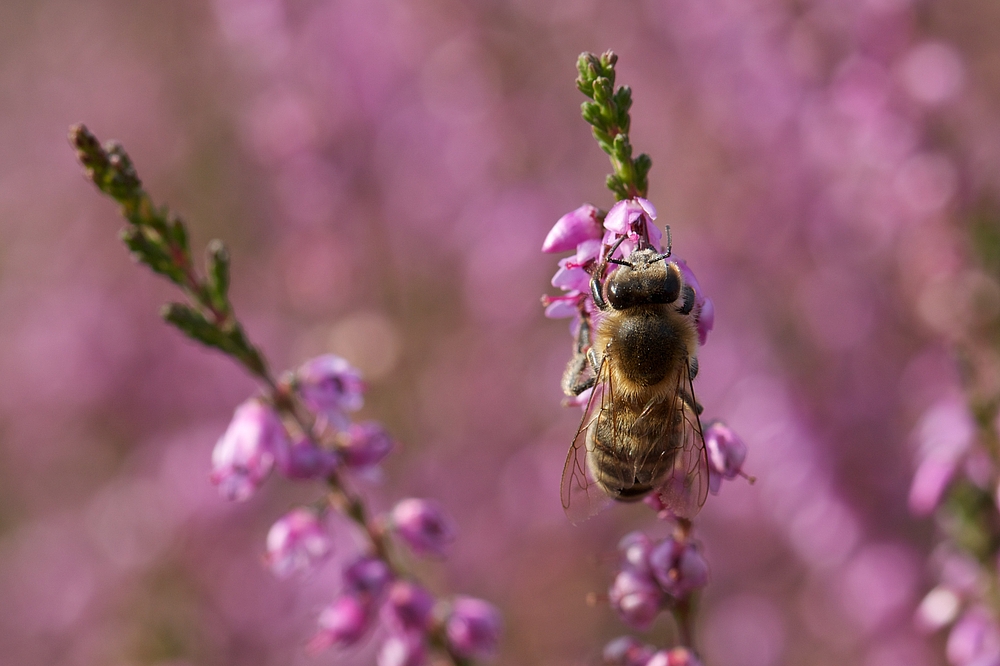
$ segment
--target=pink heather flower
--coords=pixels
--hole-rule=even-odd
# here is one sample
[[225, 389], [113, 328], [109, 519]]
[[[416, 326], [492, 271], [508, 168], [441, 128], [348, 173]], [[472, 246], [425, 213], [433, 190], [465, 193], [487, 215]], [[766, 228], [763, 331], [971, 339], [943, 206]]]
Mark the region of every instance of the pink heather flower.
[[685, 284], [691, 286], [695, 293], [694, 311], [696, 314], [699, 345], [704, 345], [708, 334], [714, 328], [714, 303], [706, 297], [696, 277], [684, 259], [673, 258], [670, 260], [678, 266]]
[[287, 445], [287, 436], [279, 417], [273, 408], [256, 399], [251, 399], [240, 405], [236, 410], [231, 422], [213, 450], [211, 480], [219, 489], [221, 496], [231, 500], [242, 501], [248, 499], [262, 483], [273, 467], [276, 450]]
[[602, 235], [601, 225], [598, 216], [598, 210], [590, 204], [585, 204], [577, 209], [561, 217], [550, 231], [543, 243], [542, 251], [550, 253], [567, 251], [575, 248], [581, 243], [589, 239], [599, 239]]
[[332, 541], [316, 512], [310, 509], [300, 507], [291, 511], [273, 524], [267, 535], [267, 561], [274, 573], [281, 578], [286, 577], [298, 571], [306, 571], [325, 559], [331, 551]]
[[649, 562], [652, 573], [662, 589], [675, 598], [683, 598], [707, 583], [708, 577], [708, 565], [694, 544], [689, 542], [682, 543], [668, 537], [653, 548], [649, 555]]
[[324, 478], [336, 469], [339, 461], [336, 452], [322, 448], [307, 437], [300, 437], [296, 442], [283, 444], [275, 452], [275, 462], [280, 473], [289, 479], [309, 479]]
[[622, 554], [625, 565], [641, 572], [649, 572], [649, 563], [648, 558], [653, 546], [652, 540], [642, 532], [634, 531], [625, 535], [618, 543], [618, 550]]
[[552, 286], [568, 291], [573, 291], [578, 293], [585, 292], [589, 289], [591, 277], [580, 265], [576, 263], [575, 257], [569, 257], [558, 261], [559, 268], [553, 277], [551, 281]]
[[680, 646], [669, 650], [660, 650], [653, 655], [646, 664], [646, 666], [701, 666], [701, 662], [692, 651], [685, 647]]
[[[929, 456], [920, 463], [913, 478], [908, 497], [908, 504], [912, 513], [917, 516], [928, 516], [936, 509], [956, 470], [956, 460], [934, 456]], [[998, 503], [1000, 503], [1000, 489], [998, 489]]]
[[604, 663], [610, 666], [645, 666], [656, 651], [653, 647], [643, 643], [634, 637], [630, 636], [621, 636], [608, 643], [604, 648], [602, 654]]
[[345, 594], [336, 599], [322, 611], [318, 619], [319, 631], [309, 644], [310, 651], [315, 652], [333, 645], [344, 647], [350, 646], [362, 638], [370, 626], [372, 613], [370, 603], [366, 598], [351, 594]]
[[707, 339], [708, 333], [713, 329], [715, 316], [714, 309], [714, 304], [711, 299], [705, 298], [704, 302], [698, 312], [697, 319], [697, 330], [699, 338], [699, 345], [704, 345]]
[[609, 591], [609, 602], [624, 622], [637, 630], [645, 630], [650, 626], [659, 612], [664, 601], [664, 594], [650, 574], [627, 568], [618, 573]]
[[357, 411], [362, 407], [364, 386], [359, 373], [344, 359], [331, 353], [311, 359], [298, 368], [295, 374], [295, 385], [305, 405], [313, 412], [325, 416], [335, 427], [346, 427], [345, 411]]
[[420, 666], [426, 662], [426, 650], [422, 636], [411, 634], [389, 636], [382, 645], [377, 656], [377, 666]]
[[402, 632], [424, 632], [430, 627], [431, 615], [435, 601], [433, 596], [424, 588], [410, 581], [397, 580], [390, 588], [386, 602], [383, 608], [383, 614], [388, 624]]
[[[616, 203], [607, 214], [604, 223], [604, 228], [618, 236], [627, 236], [629, 240], [634, 242], [641, 236], [647, 237], [651, 245], [659, 251], [661, 245], [662, 233], [654, 223], [657, 215], [655, 207], [647, 200], [643, 198], [636, 198], [623, 200]], [[605, 235], [605, 243], [609, 239]]]
[[400, 538], [406, 542], [415, 553], [422, 554], [443, 555], [446, 548], [456, 537], [456, 529], [453, 522], [436, 502], [420, 499], [410, 498], [400, 501], [393, 509], [390, 516], [391, 524]]
[[706, 428], [703, 434], [708, 456], [710, 478], [710, 489], [713, 494], [718, 494], [723, 479], [732, 479], [742, 473], [742, 467], [747, 455], [747, 447], [741, 438], [730, 428], [720, 421], [713, 421]]
[[362, 557], [344, 568], [343, 577], [345, 589], [351, 593], [365, 595], [373, 599], [378, 599], [392, 578], [392, 573], [386, 562], [376, 557]]
[[560, 296], [544, 296], [542, 302], [545, 307], [545, 317], [555, 319], [573, 317], [579, 315], [579, 307], [581, 303], [587, 297], [581, 292], [577, 291], [573, 291]]
[[350, 468], [367, 468], [378, 464], [386, 457], [393, 447], [394, 443], [387, 431], [378, 422], [370, 421], [359, 424], [351, 424], [346, 433], [346, 438], [339, 443], [338, 448], [343, 463]]
[[502, 621], [499, 611], [492, 605], [482, 600], [470, 597], [459, 596], [454, 599], [451, 611], [445, 623], [445, 631], [452, 650], [461, 657], [474, 659], [489, 657], [495, 653], [502, 629]]
[[974, 607], [965, 613], [953, 627], [947, 641], [946, 652], [948, 659], [953, 666], [993, 666], [1000, 661], [1000, 631], [995, 620], [984, 607]]

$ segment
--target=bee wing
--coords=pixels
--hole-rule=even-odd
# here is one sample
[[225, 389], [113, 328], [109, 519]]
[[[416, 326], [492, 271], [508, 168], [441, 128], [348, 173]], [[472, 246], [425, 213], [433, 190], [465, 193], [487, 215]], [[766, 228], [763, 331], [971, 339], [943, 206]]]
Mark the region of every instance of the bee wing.
[[679, 448], [673, 462], [673, 467], [656, 493], [667, 509], [680, 518], [694, 518], [707, 498], [709, 487], [709, 474], [708, 459], [699, 416], [699, 408], [695, 399], [688, 365], [684, 364], [679, 373], [677, 393], [674, 397], [677, 422], [680, 431]]
[[596, 381], [589, 398], [580, 425], [568, 452], [562, 475], [560, 491], [563, 509], [573, 524], [579, 524], [597, 513], [611, 502], [611, 498], [605, 493], [592, 477], [587, 460], [588, 455], [593, 446], [593, 434], [602, 419], [610, 418], [613, 393], [610, 368], [604, 355], [596, 373]]

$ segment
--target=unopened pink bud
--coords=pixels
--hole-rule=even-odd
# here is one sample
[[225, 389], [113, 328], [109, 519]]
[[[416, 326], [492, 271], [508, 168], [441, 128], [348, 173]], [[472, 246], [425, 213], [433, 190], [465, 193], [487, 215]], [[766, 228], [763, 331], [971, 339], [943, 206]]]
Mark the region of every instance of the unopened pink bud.
[[348, 430], [345, 439], [338, 449], [345, 465], [352, 468], [364, 468], [376, 465], [382, 461], [391, 450], [393, 446], [393, 440], [385, 429], [376, 422], [366, 422], [359, 424], [352, 424]]
[[306, 508], [297, 508], [285, 515], [273, 524], [267, 535], [267, 560], [273, 572], [280, 577], [286, 577], [296, 572], [308, 570], [326, 558], [331, 551], [332, 541], [316, 512]]
[[718, 493], [722, 479], [732, 479], [742, 473], [742, 467], [747, 455], [747, 446], [739, 436], [730, 428], [720, 421], [713, 421], [704, 429], [704, 439], [708, 455], [710, 478], [710, 486], [713, 493]]
[[422, 666], [426, 660], [426, 650], [422, 636], [418, 634], [404, 634], [389, 636], [382, 645], [377, 656], [377, 666]]
[[635, 629], [644, 630], [650, 626], [659, 612], [665, 596], [654, 579], [647, 573], [631, 569], [624, 569], [618, 573], [609, 591], [609, 601], [624, 622]]
[[313, 412], [324, 416], [337, 427], [347, 427], [345, 412], [358, 410], [362, 407], [364, 386], [359, 372], [344, 359], [331, 353], [310, 359], [295, 371], [295, 385], [305, 405]]
[[589, 204], [585, 204], [577, 209], [561, 217], [550, 231], [543, 243], [542, 251], [551, 253], [567, 251], [574, 249], [583, 241], [600, 238], [602, 234], [597, 208]]
[[250, 399], [236, 409], [232, 420], [213, 450], [211, 480], [218, 487], [221, 494], [228, 499], [240, 501], [248, 499], [264, 481], [274, 464], [276, 450], [287, 445], [287, 437], [280, 419], [273, 408], [256, 399]]
[[289, 479], [309, 479], [324, 478], [331, 474], [337, 467], [339, 461], [337, 455], [334, 451], [322, 448], [307, 437], [301, 437], [295, 442], [278, 447], [275, 453], [275, 462], [280, 473]]
[[411, 498], [400, 501], [391, 512], [391, 524], [400, 538], [406, 542], [415, 553], [422, 554], [443, 555], [446, 548], [456, 538], [456, 529], [453, 522], [436, 502], [420, 499]]
[[480, 599], [459, 596], [454, 599], [451, 612], [446, 620], [445, 627], [449, 644], [455, 653], [464, 658], [484, 658], [495, 654], [502, 628], [501, 614], [494, 606]]
[[309, 644], [314, 651], [333, 645], [345, 647], [353, 644], [362, 638], [368, 629], [371, 621], [371, 612], [370, 603], [364, 598], [350, 594], [345, 594], [335, 600], [322, 611], [318, 619], [320, 630]]
[[415, 631], [420, 632], [426, 631], [430, 625], [431, 615], [434, 605], [434, 597], [424, 588], [412, 582], [399, 580], [393, 583], [390, 589], [383, 611], [386, 618], [391, 625], [403, 632]]
[[690, 593], [706, 584], [708, 579], [708, 564], [692, 542], [679, 542], [671, 538], [667, 538], [652, 549], [649, 556], [649, 561], [653, 576], [665, 592], [678, 599], [687, 597]]

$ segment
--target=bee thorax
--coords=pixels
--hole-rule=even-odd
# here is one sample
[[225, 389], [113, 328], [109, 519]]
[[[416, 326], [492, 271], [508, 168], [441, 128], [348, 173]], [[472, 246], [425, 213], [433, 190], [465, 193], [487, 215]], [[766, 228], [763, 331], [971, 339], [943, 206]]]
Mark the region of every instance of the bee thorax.
[[647, 316], [635, 316], [623, 317], [614, 336], [613, 346], [618, 367], [625, 378], [641, 386], [652, 386], [664, 380], [673, 369], [687, 360], [687, 346], [681, 331], [666, 317], [651, 314]]

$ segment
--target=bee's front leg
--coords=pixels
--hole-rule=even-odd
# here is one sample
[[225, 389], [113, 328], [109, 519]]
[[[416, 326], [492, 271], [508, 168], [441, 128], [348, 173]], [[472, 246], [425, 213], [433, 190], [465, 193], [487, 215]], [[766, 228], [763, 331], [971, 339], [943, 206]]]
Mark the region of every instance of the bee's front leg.
[[563, 375], [562, 386], [565, 395], [572, 397], [578, 396], [584, 391], [594, 386], [596, 382], [596, 365], [592, 365], [594, 361], [594, 354], [591, 348], [591, 332], [589, 319], [582, 316], [574, 348], [574, 352]]

